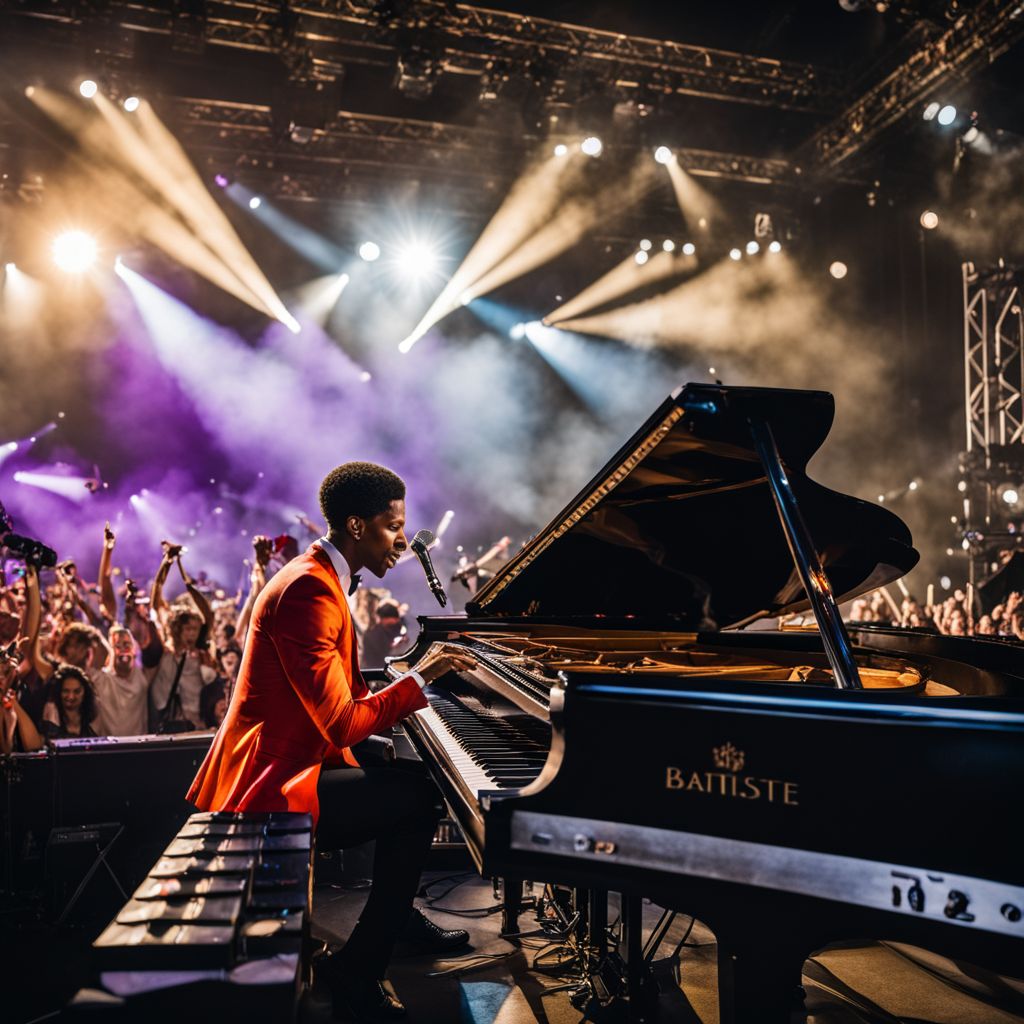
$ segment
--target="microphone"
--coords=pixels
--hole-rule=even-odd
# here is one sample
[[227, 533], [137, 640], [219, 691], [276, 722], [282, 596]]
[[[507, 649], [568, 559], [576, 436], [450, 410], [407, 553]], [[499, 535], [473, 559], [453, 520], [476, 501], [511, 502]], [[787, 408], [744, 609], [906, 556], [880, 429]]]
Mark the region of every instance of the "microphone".
[[427, 579], [428, 586], [442, 607], [446, 606], [447, 598], [441, 582], [434, 569], [428, 548], [435, 540], [434, 533], [425, 529], [418, 532], [411, 541], [411, 549], [420, 562]]

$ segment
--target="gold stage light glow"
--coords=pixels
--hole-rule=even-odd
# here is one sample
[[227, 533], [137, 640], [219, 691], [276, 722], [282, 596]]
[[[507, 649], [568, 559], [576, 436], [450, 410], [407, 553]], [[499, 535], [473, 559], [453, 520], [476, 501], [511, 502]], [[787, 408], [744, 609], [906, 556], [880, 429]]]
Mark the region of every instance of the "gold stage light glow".
[[668, 172], [679, 208], [688, 225], [695, 226], [705, 229], [715, 224], [720, 224], [724, 218], [721, 207], [717, 200], [700, 185], [696, 181], [686, 170], [681, 167], [675, 158], [664, 164]]
[[624, 259], [607, 273], [575, 296], [545, 316], [543, 322], [548, 325], [560, 325], [564, 321], [581, 316], [594, 309], [607, 304], [644, 286], [696, 269], [699, 263], [694, 255], [675, 255], [669, 251], [655, 253], [641, 265], [636, 257], [642, 253], [647, 257], [647, 252], [641, 251]]
[[57, 267], [67, 273], [78, 274], [85, 272], [95, 264], [98, 254], [98, 246], [95, 238], [82, 230], [69, 230], [60, 234], [54, 239], [51, 249], [52, 258]]
[[298, 325], [207, 190], [176, 139], [143, 99], [131, 114], [99, 93], [88, 108], [51, 89], [35, 88], [30, 99], [57, 124], [76, 139], [79, 149], [72, 159], [87, 184], [90, 205], [124, 233], [146, 240], [189, 268], [297, 333]]
[[608, 219], [608, 210], [622, 211], [630, 207], [657, 184], [656, 169], [648, 159], [637, 160], [624, 181], [613, 177], [595, 189], [583, 173], [589, 160], [551, 156], [537, 164], [519, 179], [450, 281], [413, 330], [398, 346], [405, 353], [433, 326], [452, 311], [546, 263], [580, 242], [593, 227]]

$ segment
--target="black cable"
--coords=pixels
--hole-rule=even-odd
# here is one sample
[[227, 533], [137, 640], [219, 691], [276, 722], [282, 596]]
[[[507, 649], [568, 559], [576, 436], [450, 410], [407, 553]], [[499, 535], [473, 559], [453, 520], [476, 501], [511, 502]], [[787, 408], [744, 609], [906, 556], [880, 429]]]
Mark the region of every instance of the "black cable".
[[430, 894], [429, 890], [434, 886], [446, 881], [450, 881], [454, 879], [461, 879], [464, 881], [475, 876], [475, 872], [461, 871], [434, 879], [421, 885], [416, 896], [423, 898], [430, 898]]
[[[448, 876], [447, 878], [439, 879], [424, 888], [424, 897], [428, 906], [433, 906], [436, 901], [443, 899], [460, 886], [475, 877], [475, 873], [463, 873], [463, 877], [455, 876]], [[436, 895], [429, 895], [429, 891], [430, 887], [437, 884], [442, 881], [448, 881], [453, 878], [459, 878], [459, 880], [454, 882], [442, 892]]]
[[503, 904], [494, 904], [486, 907], [468, 908], [451, 908], [430, 904], [430, 909], [455, 916], [474, 918], [485, 917], [503, 910]]
[[514, 950], [501, 953], [487, 954], [468, 954], [464, 957], [453, 961], [440, 961], [444, 963], [452, 963], [452, 966], [436, 971], [427, 973], [426, 977], [436, 977], [444, 975], [463, 973], [482, 967], [487, 966], [496, 961], [510, 956]]

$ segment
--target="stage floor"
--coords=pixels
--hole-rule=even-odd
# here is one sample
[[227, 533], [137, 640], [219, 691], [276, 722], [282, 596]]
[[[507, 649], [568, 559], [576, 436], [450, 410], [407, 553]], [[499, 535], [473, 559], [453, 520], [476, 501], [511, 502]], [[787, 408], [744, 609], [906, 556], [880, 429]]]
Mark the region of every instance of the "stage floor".
[[[427, 956], [397, 955], [388, 978], [408, 1008], [410, 1024], [570, 1024], [583, 1018], [563, 988], [569, 979], [530, 969], [533, 962], [551, 966], [558, 952], [547, 937], [524, 938], [520, 947], [499, 937], [500, 917], [490, 883], [473, 874], [431, 873], [425, 876], [429, 897], [416, 900], [441, 926], [468, 928], [472, 945], [458, 956], [446, 960]], [[806, 962], [803, 982], [806, 992], [805, 1013], [794, 1013], [791, 1021], [817, 1024], [1024, 1024], [1024, 982], [996, 977], [907, 946], [892, 944], [832, 947]], [[696, 921], [679, 956], [680, 985], [664, 984], [659, 1000], [657, 1021], [665, 1024], [718, 1024], [714, 935]], [[357, 918], [367, 892], [355, 886], [319, 884], [314, 891], [313, 936], [340, 945]], [[304, 1001], [298, 1024], [324, 1024], [331, 1020], [329, 995], [316, 984]], [[667, 958], [689, 927], [689, 917], [679, 915], [661, 949]], [[660, 907], [644, 905], [645, 934], [658, 921]], [[534, 931], [538, 923], [530, 910], [519, 919], [522, 931]], [[671, 978], [667, 969], [658, 977]]]

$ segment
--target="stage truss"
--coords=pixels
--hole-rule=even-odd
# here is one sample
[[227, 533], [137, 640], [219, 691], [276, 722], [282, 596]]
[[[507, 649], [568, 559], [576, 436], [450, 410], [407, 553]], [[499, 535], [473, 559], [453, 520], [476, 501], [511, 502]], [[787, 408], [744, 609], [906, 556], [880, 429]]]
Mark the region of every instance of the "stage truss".
[[[964, 365], [966, 449], [962, 456], [964, 546], [969, 558], [971, 582], [980, 582], [997, 567], [999, 550], [1024, 549], [1021, 527], [1024, 523], [1024, 317], [1021, 310], [1024, 269], [1002, 264], [980, 270], [968, 261], [962, 265], [964, 322]], [[1008, 488], [1017, 492], [1017, 500], [1009, 503], [1004, 496]]]

